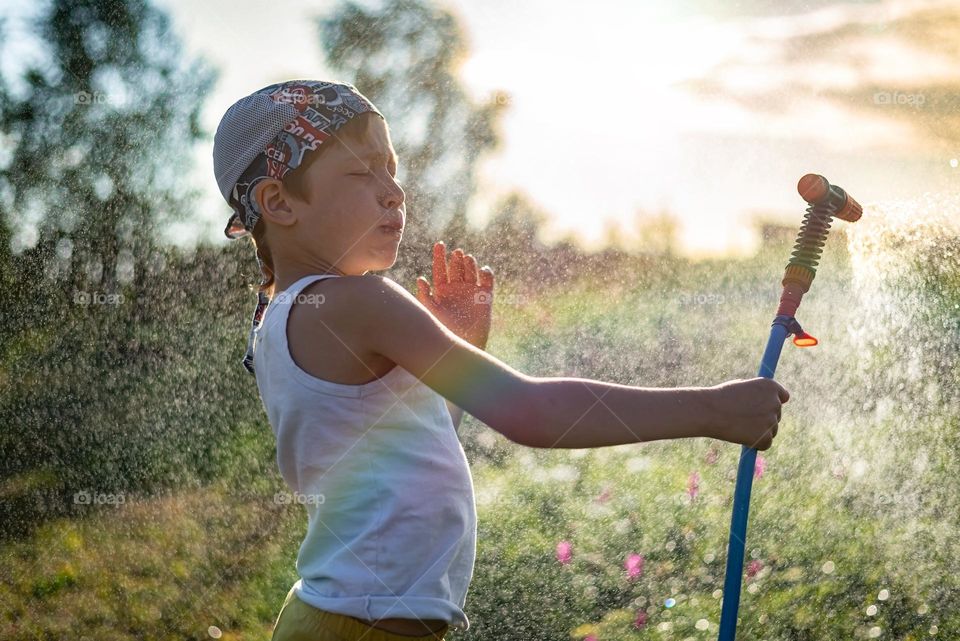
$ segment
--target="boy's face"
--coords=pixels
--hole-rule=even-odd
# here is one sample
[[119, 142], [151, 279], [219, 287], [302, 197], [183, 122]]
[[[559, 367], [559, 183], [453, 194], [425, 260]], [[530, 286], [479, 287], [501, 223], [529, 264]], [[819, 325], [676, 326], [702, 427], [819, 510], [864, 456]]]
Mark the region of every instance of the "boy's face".
[[[340, 143], [328, 150], [307, 168], [304, 177], [308, 195], [307, 201], [302, 201], [285, 190], [267, 190], [277, 199], [283, 224], [272, 226], [283, 237], [284, 254], [288, 247], [293, 254], [289, 256], [302, 266], [313, 266], [311, 259], [319, 258], [350, 275], [386, 269], [395, 263], [405, 220], [405, 193], [396, 180], [397, 159], [383, 118], [373, 117], [370, 124], [370, 134], [364, 143]], [[275, 217], [264, 214], [274, 223]], [[268, 194], [266, 201], [269, 207], [271, 198]]]

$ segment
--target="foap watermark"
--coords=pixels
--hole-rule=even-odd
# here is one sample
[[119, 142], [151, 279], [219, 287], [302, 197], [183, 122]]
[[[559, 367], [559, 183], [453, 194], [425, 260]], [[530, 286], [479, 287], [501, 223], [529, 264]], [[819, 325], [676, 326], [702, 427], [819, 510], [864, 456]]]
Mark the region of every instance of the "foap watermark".
[[274, 497], [274, 502], [277, 504], [287, 505], [291, 504], [312, 505], [319, 505], [325, 503], [325, 498], [323, 494], [305, 494], [296, 491], [292, 493], [286, 492], [277, 492]]
[[283, 89], [276, 95], [275, 99], [279, 102], [294, 104], [317, 105], [326, 105], [326, 96], [310, 91]]
[[78, 105], [87, 106], [98, 104], [109, 104], [113, 102], [113, 99], [110, 94], [101, 92], [92, 92], [81, 91], [73, 94], [74, 104]]
[[678, 294], [678, 300], [681, 305], [709, 305], [718, 306], [724, 304], [728, 299], [724, 294], [700, 292], [692, 293], [682, 292]]
[[[497, 301], [503, 305], [523, 305], [529, 302], [529, 297], [522, 294], [509, 294], [497, 293]], [[491, 293], [487, 292], [477, 292], [474, 296], [474, 303], [480, 305], [480, 304], [491, 305], [493, 302], [493, 297]]]
[[118, 506], [125, 503], [126, 498], [124, 493], [113, 494], [87, 490], [85, 489], [73, 494], [73, 503], [79, 505], [109, 505]]
[[282, 302], [291, 302], [304, 305], [311, 305], [317, 307], [325, 303], [325, 295], [321, 293], [308, 293], [310, 294], [299, 293], [295, 296], [291, 296], [288, 292], [283, 292], [277, 296], [277, 301]]
[[925, 96], [921, 93], [907, 93], [895, 91], [893, 92], [876, 92], [873, 96], [873, 102], [878, 105], [905, 105], [919, 107], [925, 103]]
[[91, 305], [117, 305], [123, 303], [123, 295], [119, 293], [89, 292], [85, 291], [75, 291], [73, 298], [75, 304], [86, 306]]
[[745, 304], [764, 304], [768, 303], [773, 304], [778, 300], [778, 293], [773, 291], [765, 292], [758, 291], [740, 292], [696, 292], [685, 291], [677, 293], [677, 300], [681, 306], [717, 306], [736, 303]]

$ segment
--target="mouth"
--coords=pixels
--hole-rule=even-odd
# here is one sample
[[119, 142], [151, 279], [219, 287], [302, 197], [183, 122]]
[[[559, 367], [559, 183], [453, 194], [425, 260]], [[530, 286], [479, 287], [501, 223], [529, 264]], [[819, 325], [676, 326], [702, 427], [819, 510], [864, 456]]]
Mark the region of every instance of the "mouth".
[[378, 228], [385, 233], [397, 236], [398, 237], [402, 236], [403, 229], [403, 225], [382, 225]]

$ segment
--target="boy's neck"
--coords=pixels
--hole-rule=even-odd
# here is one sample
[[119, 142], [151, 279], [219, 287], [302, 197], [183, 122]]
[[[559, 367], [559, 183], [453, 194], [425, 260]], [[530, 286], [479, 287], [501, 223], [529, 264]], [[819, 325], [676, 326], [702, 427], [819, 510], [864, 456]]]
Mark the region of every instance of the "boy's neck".
[[339, 276], [348, 275], [337, 267], [322, 259], [315, 259], [309, 264], [283, 265], [276, 265], [275, 279], [276, 283], [274, 289], [275, 292], [279, 292], [284, 291], [297, 281], [307, 276], [321, 274], [335, 274]]

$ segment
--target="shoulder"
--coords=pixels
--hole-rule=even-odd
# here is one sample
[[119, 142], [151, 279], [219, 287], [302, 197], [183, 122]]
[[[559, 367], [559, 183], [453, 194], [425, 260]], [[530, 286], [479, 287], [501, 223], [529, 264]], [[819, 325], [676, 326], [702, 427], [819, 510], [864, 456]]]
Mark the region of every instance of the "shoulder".
[[[392, 279], [376, 274], [365, 274], [322, 279], [314, 282], [303, 288], [299, 302], [306, 301], [308, 305], [303, 305], [306, 317], [313, 319], [328, 319], [332, 317], [343, 319], [355, 328], [380, 324], [387, 318], [393, 317], [418, 304], [414, 296]], [[311, 305], [310, 300], [317, 303]]]
[[365, 307], [373, 303], [383, 304], [400, 299], [410, 299], [414, 297], [400, 285], [391, 279], [377, 274], [343, 276], [318, 280], [303, 288], [302, 294], [322, 294], [334, 303], [349, 304], [350, 307], [360, 308]]

